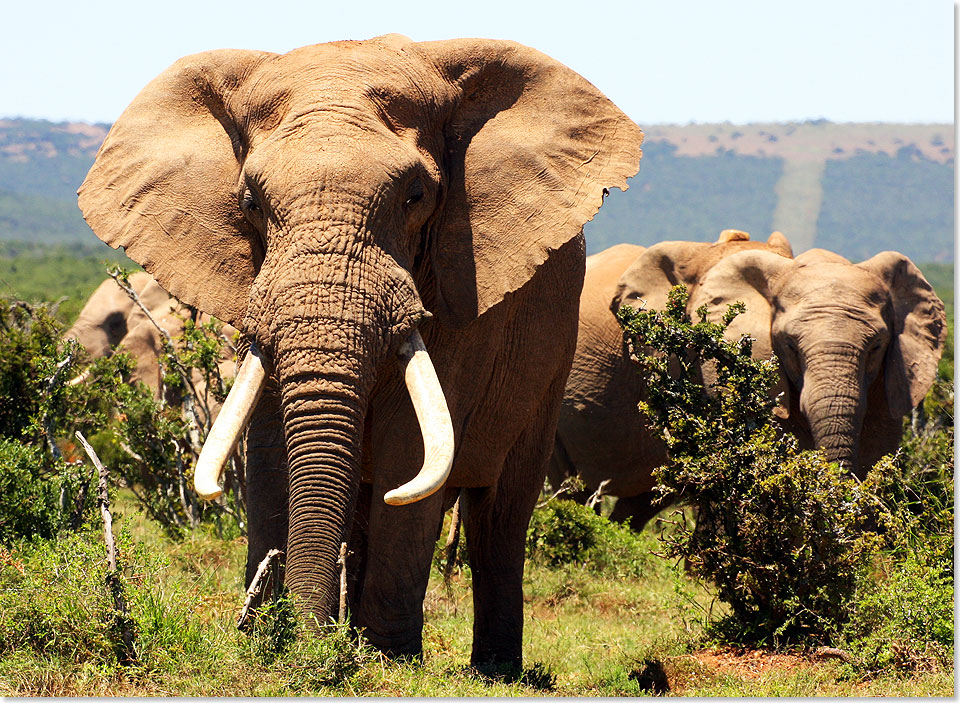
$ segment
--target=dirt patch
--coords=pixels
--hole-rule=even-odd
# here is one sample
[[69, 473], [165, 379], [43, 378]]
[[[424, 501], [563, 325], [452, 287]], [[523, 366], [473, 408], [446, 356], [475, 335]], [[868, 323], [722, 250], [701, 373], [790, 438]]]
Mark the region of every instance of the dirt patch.
[[687, 656], [692, 657], [705, 667], [718, 673], [733, 675], [744, 679], [757, 680], [772, 671], [792, 671], [797, 669], [813, 667], [814, 663], [808, 656], [777, 653], [756, 649], [708, 649]]

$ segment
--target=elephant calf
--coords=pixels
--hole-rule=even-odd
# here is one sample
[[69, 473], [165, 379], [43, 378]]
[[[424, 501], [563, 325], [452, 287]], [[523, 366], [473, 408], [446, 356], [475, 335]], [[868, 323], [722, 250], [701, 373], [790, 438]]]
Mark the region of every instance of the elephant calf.
[[579, 474], [587, 487], [579, 499], [598, 490], [619, 497], [611, 518], [632, 521], [637, 530], [655, 514], [652, 471], [666, 459], [664, 444], [647, 428], [635, 406], [643, 394], [643, 381], [624, 349], [621, 330], [612, 313], [622, 304], [646, 303], [646, 309], [663, 309], [670, 287], [682, 282], [689, 288], [688, 312], [706, 303], [711, 319], [718, 319], [730, 303], [744, 301], [748, 311], [734, 319], [727, 336], [752, 335], [754, 358], [778, 357], [782, 378], [773, 392], [784, 394], [776, 415], [805, 448], [822, 447], [830, 460], [841, 461], [860, 477], [881, 457], [900, 445], [902, 418], [920, 401], [933, 382], [946, 331], [943, 305], [914, 264], [900, 254], [886, 251], [857, 266], [830, 252], [815, 249], [793, 259], [788, 241], [777, 232], [764, 244], [752, 243], [745, 234], [727, 230], [717, 243], [663, 242], [645, 250], [620, 245], [589, 258], [581, 306], [578, 348], [566, 389], [549, 476], [554, 487], [568, 475]]

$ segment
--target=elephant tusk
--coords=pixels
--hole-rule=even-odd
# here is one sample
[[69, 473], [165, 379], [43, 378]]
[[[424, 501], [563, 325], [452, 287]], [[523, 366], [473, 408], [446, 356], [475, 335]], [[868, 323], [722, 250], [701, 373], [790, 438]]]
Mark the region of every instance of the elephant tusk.
[[402, 345], [398, 354], [401, 362], [404, 379], [412, 401], [422, 433], [424, 448], [424, 463], [417, 476], [405, 484], [385, 494], [384, 501], [390, 505], [404, 505], [415, 502], [433, 494], [443, 486], [451, 471], [454, 455], [454, 432], [447, 404], [434, 367], [418, 330], [414, 330], [407, 342]]
[[194, 485], [197, 493], [203, 500], [213, 500], [221, 495], [222, 489], [219, 484], [224, 468], [251, 416], [265, 384], [266, 372], [262, 358], [255, 344], [251, 344], [233, 385], [217, 417], [203, 446], [195, 468]]

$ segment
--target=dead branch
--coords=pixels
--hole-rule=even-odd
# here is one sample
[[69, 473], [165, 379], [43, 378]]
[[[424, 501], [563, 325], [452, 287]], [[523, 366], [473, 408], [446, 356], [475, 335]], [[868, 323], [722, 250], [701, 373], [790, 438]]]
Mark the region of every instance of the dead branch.
[[112, 530], [112, 517], [110, 510], [108, 488], [108, 473], [96, 453], [81, 432], [77, 430], [75, 434], [91, 461], [97, 469], [99, 475], [98, 488], [98, 503], [103, 521], [108, 568], [106, 578], [107, 587], [113, 598], [117, 626], [121, 633], [123, 641], [123, 655], [120, 663], [129, 664], [135, 662], [134, 635], [123, 590], [117, 567], [117, 553]]
[[444, 583], [449, 596], [451, 592], [451, 579], [456, 560], [459, 545], [460, 529], [461, 522], [460, 517], [460, 497], [458, 496], [452, 510], [450, 527], [444, 549], [445, 559], [445, 564], [443, 573]]
[[[48, 410], [45, 410], [42, 421], [46, 442], [54, 458], [58, 461], [63, 459], [63, 455], [56, 443], [53, 425], [53, 420]], [[48, 398], [54, 391], [60, 383], [60, 378], [64, 369], [71, 364], [74, 359], [75, 353], [75, 349], [68, 353], [66, 357], [57, 364], [53, 374], [47, 381], [45, 390], [45, 394]]]
[[340, 584], [339, 603], [338, 622], [342, 623], [346, 622], [347, 612], [347, 543], [342, 541], [338, 562], [337, 562], [340, 567]]
[[275, 570], [275, 563], [278, 563], [282, 552], [277, 549], [270, 549], [260, 563], [248, 590], [244, 604], [237, 621], [237, 628], [244, 632], [249, 628], [251, 611], [254, 602], [261, 593], [271, 572]]
[[600, 483], [596, 490], [587, 501], [586, 506], [591, 509], [595, 509], [597, 505], [601, 503], [603, 496], [606, 495], [605, 490], [610, 483], [612, 479], [606, 479]]

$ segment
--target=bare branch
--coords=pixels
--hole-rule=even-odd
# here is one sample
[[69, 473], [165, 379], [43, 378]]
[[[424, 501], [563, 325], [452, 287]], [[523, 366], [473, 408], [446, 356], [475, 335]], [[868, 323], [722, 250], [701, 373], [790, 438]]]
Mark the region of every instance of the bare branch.
[[250, 586], [247, 591], [247, 595], [242, 609], [237, 621], [237, 628], [243, 631], [249, 628], [251, 609], [255, 601], [262, 591], [268, 576], [278, 562], [283, 552], [277, 549], [271, 549], [260, 563]]
[[77, 430], [75, 434], [91, 461], [97, 469], [99, 475], [98, 488], [98, 503], [103, 521], [108, 568], [106, 578], [107, 587], [113, 598], [116, 615], [116, 625], [120, 629], [124, 646], [124, 663], [132, 663], [136, 660], [133, 642], [134, 638], [122, 585], [117, 568], [117, 553], [112, 530], [112, 517], [110, 510], [108, 488], [108, 473], [96, 453], [81, 432]]

